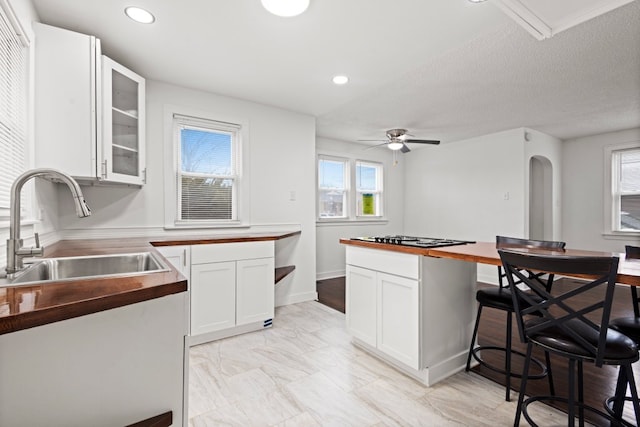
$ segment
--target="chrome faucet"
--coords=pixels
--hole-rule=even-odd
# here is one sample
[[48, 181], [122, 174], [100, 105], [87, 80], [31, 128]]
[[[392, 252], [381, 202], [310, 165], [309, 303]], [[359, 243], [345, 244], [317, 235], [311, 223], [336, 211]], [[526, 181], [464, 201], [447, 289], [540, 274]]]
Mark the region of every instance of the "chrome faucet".
[[23, 268], [23, 258], [29, 256], [43, 256], [44, 248], [39, 245], [39, 235], [35, 233], [36, 246], [29, 248], [23, 248], [23, 241], [20, 237], [20, 196], [23, 185], [30, 179], [34, 177], [46, 177], [61, 181], [68, 186], [72, 194], [76, 210], [78, 217], [87, 217], [91, 215], [91, 211], [86, 202], [79, 185], [72, 177], [54, 169], [40, 168], [27, 171], [18, 177], [14, 182], [11, 188], [11, 199], [9, 239], [7, 241], [7, 261], [6, 274], [11, 275], [17, 272]]

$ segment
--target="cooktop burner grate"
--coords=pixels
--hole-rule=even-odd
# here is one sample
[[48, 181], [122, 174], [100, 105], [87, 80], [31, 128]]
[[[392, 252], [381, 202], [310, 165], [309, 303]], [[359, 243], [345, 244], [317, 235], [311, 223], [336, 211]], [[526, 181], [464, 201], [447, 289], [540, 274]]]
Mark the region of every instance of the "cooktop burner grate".
[[387, 235], [385, 236], [363, 237], [355, 237], [350, 240], [357, 240], [378, 243], [394, 244], [398, 245], [407, 246], [421, 247], [425, 248], [445, 246], [462, 245], [469, 243], [474, 243], [476, 242], [440, 238], [422, 237], [399, 235]]

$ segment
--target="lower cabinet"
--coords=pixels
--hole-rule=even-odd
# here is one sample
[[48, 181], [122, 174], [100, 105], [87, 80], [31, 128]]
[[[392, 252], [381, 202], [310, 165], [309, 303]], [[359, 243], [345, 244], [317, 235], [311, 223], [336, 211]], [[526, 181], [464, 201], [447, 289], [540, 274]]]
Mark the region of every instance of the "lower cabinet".
[[346, 271], [346, 319], [348, 332], [354, 337], [412, 368], [419, 369], [419, 352], [420, 348], [419, 329], [419, 281], [403, 277], [376, 271], [347, 264]]
[[274, 241], [248, 242], [191, 245], [191, 268], [190, 291], [191, 322], [190, 329], [193, 343], [198, 343], [259, 329], [271, 325], [274, 314]]

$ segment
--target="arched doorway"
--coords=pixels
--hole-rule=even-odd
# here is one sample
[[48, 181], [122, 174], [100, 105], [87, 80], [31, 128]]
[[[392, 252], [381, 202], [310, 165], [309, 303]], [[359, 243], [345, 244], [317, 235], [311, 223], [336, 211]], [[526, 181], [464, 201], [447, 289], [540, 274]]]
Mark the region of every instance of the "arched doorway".
[[530, 172], [529, 187], [529, 238], [540, 240], [553, 240], [553, 184], [552, 164], [548, 158], [541, 156], [532, 156], [530, 160], [529, 168]]

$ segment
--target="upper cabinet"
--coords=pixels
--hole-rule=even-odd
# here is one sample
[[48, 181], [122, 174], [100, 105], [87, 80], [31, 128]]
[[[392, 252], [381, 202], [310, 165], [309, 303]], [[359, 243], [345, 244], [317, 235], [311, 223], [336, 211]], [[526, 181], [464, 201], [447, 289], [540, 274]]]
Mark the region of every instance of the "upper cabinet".
[[100, 163], [102, 167], [102, 176], [105, 180], [136, 184], [142, 184], [146, 181], [145, 154], [144, 150], [145, 132], [145, 79], [107, 57], [102, 55], [103, 94], [102, 159]]
[[61, 170], [83, 181], [117, 183], [144, 185], [146, 179], [145, 148], [145, 80], [140, 76], [101, 54], [100, 40], [92, 36], [34, 22], [35, 44], [35, 161], [36, 167], [48, 167]]

